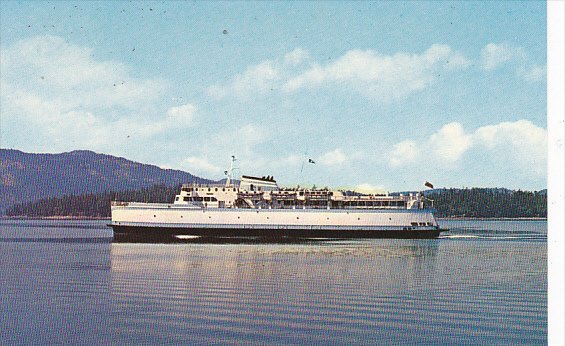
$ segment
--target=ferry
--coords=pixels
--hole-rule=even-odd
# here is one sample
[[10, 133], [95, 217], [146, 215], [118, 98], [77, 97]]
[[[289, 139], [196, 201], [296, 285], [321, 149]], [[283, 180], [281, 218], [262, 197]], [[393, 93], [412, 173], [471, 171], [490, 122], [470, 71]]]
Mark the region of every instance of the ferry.
[[159, 236], [236, 237], [257, 237], [270, 239], [295, 238], [303, 239], [324, 238], [340, 239], [347, 238], [437, 238], [442, 231], [433, 214], [433, 202], [419, 192], [403, 194], [362, 194], [351, 191], [309, 188], [280, 188], [272, 175], [259, 177], [243, 175], [237, 180], [232, 179], [234, 156], [224, 184], [184, 184], [172, 203], [151, 203], [111, 201], [111, 226], [116, 234]]

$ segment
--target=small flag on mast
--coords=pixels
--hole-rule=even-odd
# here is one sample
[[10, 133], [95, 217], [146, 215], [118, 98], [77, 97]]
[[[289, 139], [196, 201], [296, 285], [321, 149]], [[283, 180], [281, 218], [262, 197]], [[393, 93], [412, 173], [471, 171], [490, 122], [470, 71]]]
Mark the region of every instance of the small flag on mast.
[[315, 161], [310, 158], [308, 159], [308, 163], [316, 164], [315, 163]]
[[434, 188], [433, 184], [429, 183], [431, 182], [426, 181], [424, 184], [425, 186], [430, 188], [432, 189]]

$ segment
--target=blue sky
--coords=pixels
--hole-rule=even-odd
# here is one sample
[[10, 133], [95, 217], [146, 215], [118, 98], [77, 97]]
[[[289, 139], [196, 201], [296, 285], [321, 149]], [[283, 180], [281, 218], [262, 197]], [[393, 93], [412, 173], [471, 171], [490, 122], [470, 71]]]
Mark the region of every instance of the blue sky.
[[366, 192], [422, 189], [426, 179], [438, 187], [502, 187], [533, 190], [547, 188], [546, 63], [546, 3], [542, 1], [508, 2], [276, 2], [31, 2], [1, 1], [1, 57], [1, 147], [33, 152], [57, 152], [86, 149], [220, 179], [234, 154], [244, 175], [274, 175], [282, 185], [310, 185], [354, 188]]

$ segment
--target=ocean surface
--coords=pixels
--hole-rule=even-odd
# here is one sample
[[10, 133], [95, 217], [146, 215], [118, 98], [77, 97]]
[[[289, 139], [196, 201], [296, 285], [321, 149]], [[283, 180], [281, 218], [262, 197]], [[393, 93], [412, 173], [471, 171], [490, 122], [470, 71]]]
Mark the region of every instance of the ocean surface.
[[104, 225], [109, 221], [0, 220], [0, 345], [62, 344], [277, 344], [423, 344], [522, 344], [537, 345], [547, 343], [547, 223], [543, 221], [439, 221], [452, 230], [433, 240], [406, 240], [384, 239], [344, 241], [319, 241], [290, 244], [243, 244], [195, 243], [190, 239], [168, 244], [134, 243], [126, 240], [112, 241], [112, 231]]

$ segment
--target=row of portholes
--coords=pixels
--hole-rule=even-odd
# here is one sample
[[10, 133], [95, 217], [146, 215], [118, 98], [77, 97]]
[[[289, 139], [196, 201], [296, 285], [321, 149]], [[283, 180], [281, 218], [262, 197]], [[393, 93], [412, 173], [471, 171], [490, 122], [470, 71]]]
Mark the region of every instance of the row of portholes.
[[[359, 218], [358, 218], [357, 217], [358, 221], [362, 220]], [[296, 217], [298, 221], [299, 218], [300, 217]], [[182, 214], [180, 217], [181, 218], [183, 218]], [[156, 215], [154, 215], [154, 218], [156, 218]], [[211, 216], [209, 216], [209, 219], [211, 219]], [[238, 219], [240, 219], [240, 216], [238, 216]], [[269, 217], [267, 217], [267, 220], [269, 220]], [[327, 217], [327, 220], [329, 220], [329, 217]], [[388, 219], [391, 220], [391, 218]]]

